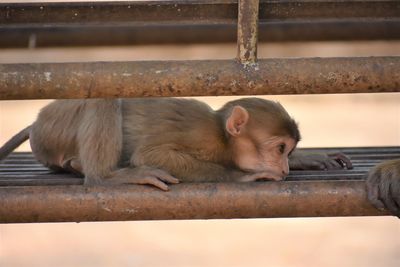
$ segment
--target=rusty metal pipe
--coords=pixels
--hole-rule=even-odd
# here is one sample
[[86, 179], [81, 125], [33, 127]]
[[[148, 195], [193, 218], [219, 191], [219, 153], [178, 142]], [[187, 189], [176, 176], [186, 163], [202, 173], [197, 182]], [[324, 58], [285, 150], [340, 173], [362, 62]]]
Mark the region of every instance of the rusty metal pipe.
[[[24, 48], [78, 46], [109, 46], [159, 44], [181, 44], [198, 43], [202, 44], [227, 43], [233, 43], [237, 41], [237, 23], [207, 24], [185, 25], [180, 24], [126, 25], [68, 25], [47, 27], [43, 25], [5, 26], [0, 26], [0, 48]], [[377, 20], [349, 19], [335, 19], [333, 20], [300, 20], [259, 23], [258, 42], [316, 41], [349, 40], [400, 40], [400, 19], [381, 19]]]
[[[0, 3], [0, 47], [31, 47], [74, 45], [119, 45], [152, 43], [231, 42], [236, 39], [236, 24], [238, 16], [238, 0], [220, 0], [216, 1], [202, 0], [191, 1], [173, 0], [167, 1], [73, 2], [11, 3]], [[341, 1], [295, 0], [287, 1], [259, 0], [259, 17], [261, 24], [267, 24], [260, 34], [260, 41], [311, 40], [399, 39], [399, 32], [400, 5], [398, 0], [361, 1], [347, 0]]]
[[[12, 25], [40, 24], [48, 26], [71, 24], [89, 24], [98, 25], [102, 23], [109, 23], [134, 22], [150, 24], [157, 22], [176, 22], [194, 24], [200, 21], [209, 23], [232, 22], [237, 19], [238, 9], [237, 10], [238, 0], [198, 0], [192, 1], [178, 0], [170, 1], [121, 1], [105, 2], [101, 1], [73, 2], [11, 3], [0, 3], [0, 26]], [[376, 1], [366, 0], [344, 0], [336, 1], [302, 0], [279, 1], [275, 0], [260, 0], [260, 20], [268, 20], [272, 21], [294, 19], [333, 19], [364, 18], [368, 19], [385, 18], [399, 18], [400, 5], [398, 0], [380, 0]]]
[[243, 95], [288, 94], [361, 93], [384, 92], [400, 92], [400, 57], [361, 57], [359, 58], [314, 58], [292, 59], [275, 59], [259, 60], [257, 68], [251, 70], [243, 68], [241, 64], [233, 60], [175, 61], [113, 62], [78, 63], [47, 63], [25, 64], [0, 64], [0, 99], [6, 100], [19, 99], [97, 98], [120, 97], [173, 96], [202, 96]]
[[165, 192], [145, 186], [92, 187], [76, 186], [64, 186], [0, 187], [0, 223], [55, 222], [105, 221], [187, 219], [215, 219], [250, 218], [295, 217], [334, 216], [367, 216], [388, 215], [388, 213], [379, 211], [370, 205], [366, 197], [365, 185], [363, 181], [332, 181], [326, 182], [316, 181], [308, 182], [277, 182], [180, 184], [171, 186], [169, 192]]
[[257, 51], [258, 29], [259, 5], [259, 0], [238, 0], [238, 19], [237, 42], [237, 59], [244, 65], [256, 63], [257, 59]]

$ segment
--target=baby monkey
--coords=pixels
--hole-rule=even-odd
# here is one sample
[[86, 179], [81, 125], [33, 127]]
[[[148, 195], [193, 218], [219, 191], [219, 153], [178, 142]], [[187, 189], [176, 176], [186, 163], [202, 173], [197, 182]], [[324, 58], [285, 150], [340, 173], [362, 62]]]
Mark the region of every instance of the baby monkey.
[[0, 149], [0, 160], [29, 137], [34, 156], [44, 165], [55, 171], [67, 171], [83, 175], [86, 185], [101, 184], [149, 184], [168, 191], [168, 183], [235, 181], [244, 182], [262, 179], [283, 180], [288, 174], [290, 169], [331, 169], [352, 168], [350, 160], [342, 154], [330, 155], [304, 155], [293, 152], [301, 137], [296, 123], [279, 103], [258, 98], [244, 98], [229, 102], [216, 112], [203, 102], [191, 99], [165, 98], [58, 100], [43, 108], [35, 122], [15, 136]]

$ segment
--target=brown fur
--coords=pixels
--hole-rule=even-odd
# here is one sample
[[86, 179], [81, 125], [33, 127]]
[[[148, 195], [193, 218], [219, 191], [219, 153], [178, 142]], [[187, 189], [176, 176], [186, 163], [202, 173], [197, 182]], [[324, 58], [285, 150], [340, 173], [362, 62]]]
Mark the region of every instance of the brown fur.
[[297, 123], [294, 121], [280, 103], [258, 98], [244, 98], [232, 101], [231, 101], [224, 105], [217, 113], [223, 118], [226, 119], [234, 106], [240, 106], [246, 109], [251, 114], [249, 124], [255, 128], [261, 128], [262, 131], [266, 131], [266, 124], [268, 127], [269, 134], [278, 136], [283, 135], [288, 135], [297, 142], [299, 142], [301, 138]]
[[227, 145], [221, 123], [213, 110], [205, 104], [196, 100], [180, 99], [160, 99], [132, 99], [123, 101], [123, 108], [124, 122], [123, 127], [124, 137], [124, 159], [129, 161], [131, 165], [138, 166], [145, 165], [165, 169], [173, 175], [184, 181], [209, 181], [228, 180], [231, 173], [223, 166], [230, 164], [230, 155], [227, 151]]
[[369, 172], [366, 182], [368, 193], [368, 197], [372, 204], [376, 207], [380, 209], [386, 208], [394, 215], [400, 218], [400, 159], [396, 159], [380, 163]]
[[61, 100], [53, 102], [41, 110], [37, 119], [31, 128], [30, 141], [32, 150], [38, 160], [50, 168], [56, 170], [63, 168], [66, 164], [78, 165], [82, 167], [76, 172], [82, 172], [86, 178], [86, 183], [99, 183], [99, 179], [109, 174], [112, 170], [116, 169], [121, 154], [122, 146], [121, 112], [119, 100], [94, 100]]

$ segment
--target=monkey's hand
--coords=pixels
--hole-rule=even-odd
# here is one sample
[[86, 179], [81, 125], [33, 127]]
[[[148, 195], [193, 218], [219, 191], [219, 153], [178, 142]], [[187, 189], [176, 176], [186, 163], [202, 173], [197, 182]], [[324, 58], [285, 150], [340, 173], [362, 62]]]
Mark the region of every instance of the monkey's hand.
[[251, 182], [259, 180], [269, 180], [280, 181], [284, 179], [271, 172], [264, 171], [266, 172], [252, 173], [246, 174], [237, 179], [238, 182]]
[[369, 201], [378, 209], [387, 209], [394, 215], [400, 218], [400, 159], [383, 162], [374, 167], [369, 173], [366, 181], [368, 196]]
[[175, 184], [179, 183], [179, 180], [172, 176], [170, 174], [163, 170], [146, 166], [140, 166], [133, 168], [124, 168], [114, 171], [108, 178], [104, 179], [104, 184], [136, 184], [151, 185], [165, 191], [169, 191], [168, 185], [165, 183]]
[[346, 168], [351, 170], [353, 167], [350, 159], [345, 155], [341, 153], [325, 154], [305, 153], [299, 152], [295, 152], [290, 156], [289, 161], [289, 168], [292, 170], [334, 170]]

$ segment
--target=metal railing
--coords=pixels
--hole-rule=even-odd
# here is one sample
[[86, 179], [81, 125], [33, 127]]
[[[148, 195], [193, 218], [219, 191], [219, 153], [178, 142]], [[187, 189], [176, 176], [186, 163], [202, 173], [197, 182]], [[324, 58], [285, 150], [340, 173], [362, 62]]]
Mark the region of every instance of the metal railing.
[[[372, 20], [399, 19], [399, 1], [261, 1], [260, 9], [258, 0], [240, 0], [239, 5], [234, 1], [201, 1], [109, 3], [100, 3], [0, 4], [0, 12], [6, 16], [0, 16], [0, 32], [9, 27], [25, 29], [47, 25], [58, 27], [86, 24], [93, 25], [107, 17], [110, 21], [125, 22], [134, 18], [145, 26], [161, 20], [169, 20], [190, 23], [203, 20], [211, 24], [216, 21], [231, 21], [238, 15], [237, 39], [238, 47], [237, 59], [229, 60], [130, 62], [52, 63], [32, 64], [0, 64], [0, 99], [80, 98], [167, 96], [195, 96], [338, 93], [400, 92], [400, 57], [269, 59], [257, 59], [257, 18], [305, 20], [312, 18], [350, 18]], [[223, 184], [184, 184], [171, 186], [171, 192], [163, 192], [142, 186], [104, 187], [60, 186], [0, 187], [0, 222], [33, 222], [66, 221], [230, 218], [316, 216], [387, 215], [372, 207], [367, 200], [364, 181], [293, 181], [277, 183]]]

